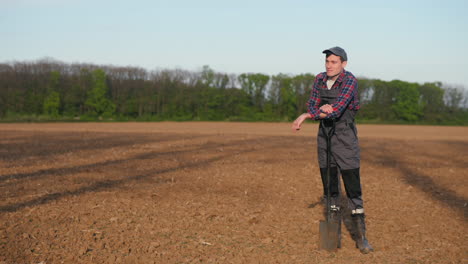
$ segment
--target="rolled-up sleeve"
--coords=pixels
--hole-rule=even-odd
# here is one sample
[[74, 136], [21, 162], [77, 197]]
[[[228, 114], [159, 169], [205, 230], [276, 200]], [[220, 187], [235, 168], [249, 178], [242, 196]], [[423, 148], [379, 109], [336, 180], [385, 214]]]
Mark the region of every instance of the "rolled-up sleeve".
[[313, 85], [310, 97], [307, 103], [307, 109], [309, 114], [312, 119], [317, 120], [319, 119], [320, 110], [319, 109], [320, 101], [320, 97], [318, 83], [318, 78], [316, 78]]

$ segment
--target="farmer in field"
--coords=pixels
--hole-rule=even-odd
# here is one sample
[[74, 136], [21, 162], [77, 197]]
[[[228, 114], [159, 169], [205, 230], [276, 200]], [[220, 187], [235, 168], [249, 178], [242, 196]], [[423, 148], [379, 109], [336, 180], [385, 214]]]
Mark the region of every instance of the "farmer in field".
[[358, 97], [358, 83], [353, 74], [345, 70], [347, 63], [347, 54], [341, 47], [334, 47], [323, 51], [326, 56], [325, 66], [327, 71], [317, 74], [308, 104], [308, 112], [301, 115], [294, 121], [292, 127], [295, 131], [300, 129], [301, 125], [306, 119], [323, 120], [320, 126], [330, 127], [335, 123], [335, 132], [331, 138], [330, 194], [328, 191], [326, 178], [327, 172], [327, 157], [326, 138], [321, 128], [318, 132], [317, 140], [318, 150], [318, 158], [324, 191], [325, 198], [330, 199], [331, 209], [339, 214], [340, 208], [338, 202], [339, 191], [338, 170], [341, 173], [347, 196], [352, 207], [352, 218], [357, 234], [356, 244], [362, 253], [368, 253], [374, 251], [365, 236], [365, 218], [360, 179], [360, 151], [354, 118], [360, 107]]

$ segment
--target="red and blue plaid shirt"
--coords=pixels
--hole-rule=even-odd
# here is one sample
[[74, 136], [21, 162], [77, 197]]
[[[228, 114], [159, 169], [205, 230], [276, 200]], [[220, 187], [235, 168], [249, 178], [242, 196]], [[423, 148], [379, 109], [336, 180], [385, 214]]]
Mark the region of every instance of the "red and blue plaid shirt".
[[[359, 110], [360, 106], [358, 96], [358, 84], [357, 80], [352, 73], [344, 70], [343, 71], [336, 80], [331, 89], [340, 89], [340, 92], [336, 100], [332, 105], [333, 109], [332, 113], [327, 115], [326, 119], [336, 118], [340, 117], [345, 110], [347, 108], [351, 110]], [[328, 78], [325, 71], [316, 76], [309, 100], [307, 104], [308, 108], [308, 112], [313, 120], [319, 120], [319, 114], [322, 112], [319, 110], [320, 100], [320, 89], [328, 89], [326, 83]]]

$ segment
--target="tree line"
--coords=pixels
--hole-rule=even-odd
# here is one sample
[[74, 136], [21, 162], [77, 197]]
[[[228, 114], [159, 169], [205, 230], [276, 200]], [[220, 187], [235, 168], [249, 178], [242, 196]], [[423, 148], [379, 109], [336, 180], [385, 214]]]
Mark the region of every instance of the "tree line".
[[[269, 75], [258, 73], [229, 74], [215, 71], [206, 65], [198, 71], [191, 71], [179, 69], [161, 69], [150, 71], [137, 67], [122, 67], [106, 65], [84, 64], [69, 64], [49, 59], [23, 62], [0, 63], [0, 120], [6, 121], [69, 120], [145, 120], [149, 121], [172, 120], [178, 121], [197, 120], [258, 121], [291, 121], [307, 110], [306, 104], [315, 78], [313, 74], [290, 75], [286, 74]], [[439, 82], [419, 84], [397, 80], [389, 81], [365, 78], [358, 78], [359, 86], [359, 95], [362, 107], [358, 115], [359, 120], [365, 122], [390, 123], [400, 122], [408, 123], [447, 124], [468, 125], [468, 102], [465, 90], [459, 87], [446, 87]]]

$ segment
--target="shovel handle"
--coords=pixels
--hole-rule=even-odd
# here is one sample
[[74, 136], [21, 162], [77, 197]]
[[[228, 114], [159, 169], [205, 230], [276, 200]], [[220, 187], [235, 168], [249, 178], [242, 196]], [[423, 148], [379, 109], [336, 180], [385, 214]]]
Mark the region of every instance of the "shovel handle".
[[330, 212], [331, 203], [330, 182], [331, 152], [331, 138], [333, 135], [335, 131], [335, 123], [336, 123], [335, 119], [331, 119], [332, 125], [332, 127], [327, 131], [326, 132], [325, 124], [326, 120], [321, 120], [321, 122], [320, 126], [324, 135], [325, 135], [327, 144], [327, 156], [326, 160], [327, 166], [327, 195], [328, 193], [327, 202], [327, 222], [329, 222], [331, 213]]

